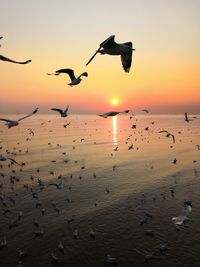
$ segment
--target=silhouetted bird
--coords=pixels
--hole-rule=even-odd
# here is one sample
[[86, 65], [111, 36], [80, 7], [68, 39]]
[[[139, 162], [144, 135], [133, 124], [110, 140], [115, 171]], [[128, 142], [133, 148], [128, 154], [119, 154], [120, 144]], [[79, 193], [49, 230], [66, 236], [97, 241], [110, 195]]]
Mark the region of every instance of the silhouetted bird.
[[55, 108], [54, 108], [50, 110], [56, 111], [60, 113], [61, 117], [67, 117], [68, 116], [67, 111], [68, 113], [69, 106], [64, 110], [63, 110]]
[[57, 70], [55, 73], [51, 74], [47, 73], [47, 75], [59, 75], [63, 73], [66, 74], [68, 74], [71, 80], [71, 84], [70, 82], [68, 85], [73, 86], [79, 84], [81, 81], [82, 80], [81, 77], [82, 76], [88, 77], [88, 73], [86, 72], [84, 72], [76, 78], [74, 74], [74, 71], [71, 69], [59, 69], [61, 70]]
[[0, 120], [5, 121], [6, 123], [5, 125], [9, 128], [19, 125], [19, 123], [20, 121], [29, 117], [37, 113], [37, 112], [39, 108], [36, 108], [34, 111], [27, 115], [17, 120], [11, 120], [0, 118]]
[[136, 49], [133, 49], [132, 46], [132, 42], [121, 43], [121, 44], [115, 42], [114, 37], [115, 39], [115, 35], [112, 35], [100, 44], [99, 48], [87, 63], [86, 65], [88, 65], [99, 52], [102, 55], [106, 54], [111, 55], [121, 55], [121, 59], [122, 65], [125, 71], [125, 72], [129, 72], [131, 67], [132, 61], [132, 51]]

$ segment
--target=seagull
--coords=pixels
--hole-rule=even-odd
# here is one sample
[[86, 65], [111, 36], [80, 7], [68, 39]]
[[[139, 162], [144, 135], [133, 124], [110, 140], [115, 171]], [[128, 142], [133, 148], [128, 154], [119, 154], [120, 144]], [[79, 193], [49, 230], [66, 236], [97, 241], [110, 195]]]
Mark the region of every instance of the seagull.
[[171, 136], [173, 140], [173, 143], [175, 143], [175, 139], [174, 135], [165, 130], [161, 130], [163, 131], [159, 131], [158, 133], [166, 133], [166, 137], [170, 138], [169, 137]]
[[60, 113], [61, 117], [67, 117], [68, 116], [67, 111], [68, 113], [69, 106], [66, 106], [68, 107], [64, 110], [59, 109], [55, 108], [51, 109], [51, 110], [56, 111]]
[[148, 113], [150, 112], [146, 109], [141, 110], [147, 113]]
[[130, 110], [126, 110], [121, 112], [113, 111], [105, 113], [98, 115], [101, 117], [106, 118], [110, 116], [112, 116], [112, 117], [117, 115], [121, 113], [128, 113], [129, 111]]
[[9, 160], [14, 163], [20, 166], [23, 166], [21, 165], [13, 159], [8, 157], [3, 157], [5, 156], [0, 155], [0, 161], [4, 161]]
[[9, 62], [19, 64], [27, 64], [31, 62], [31, 60], [23, 61], [16, 61], [6, 57], [2, 55], [0, 55], [0, 60]]
[[106, 262], [111, 264], [115, 264], [117, 261], [117, 259], [113, 257], [108, 254], [106, 256]]
[[132, 61], [132, 51], [136, 50], [132, 48], [132, 42], [128, 42], [119, 44], [115, 42], [115, 35], [113, 35], [109, 37], [100, 44], [99, 48], [87, 63], [86, 66], [92, 61], [95, 56], [99, 53], [102, 55], [106, 54], [111, 55], [121, 55], [121, 60], [123, 68], [126, 71], [124, 72], [129, 72], [131, 67]]
[[71, 84], [70, 82], [68, 85], [73, 86], [79, 84], [81, 81], [82, 80], [81, 77], [82, 76], [88, 77], [88, 73], [86, 72], [84, 72], [76, 78], [74, 74], [74, 70], [70, 69], [60, 69], [58, 70], [54, 73], [53, 74], [47, 73], [47, 75], [61, 75], [59, 74], [64, 73], [68, 74], [71, 80]]
[[188, 115], [186, 111], [184, 115], [185, 115], [185, 121], [188, 122], [192, 121], [192, 119], [190, 119], [189, 120]]
[[172, 220], [173, 221], [175, 225], [181, 225], [190, 220], [188, 216], [189, 216], [192, 210], [192, 203], [189, 201], [185, 201], [184, 203], [184, 207], [180, 215], [176, 217], [173, 217]]
[[0, 118], [1, 121], [5, 121], [6, 123], [5, 125], [9, 128], [19, 125], [19, 123], [20, 121], [33, 115], [36, 114], [39, 108], [36, 108], [35, 110], [27, 115], [26, 116], [14, 121], [15, 120], [11, 120]]

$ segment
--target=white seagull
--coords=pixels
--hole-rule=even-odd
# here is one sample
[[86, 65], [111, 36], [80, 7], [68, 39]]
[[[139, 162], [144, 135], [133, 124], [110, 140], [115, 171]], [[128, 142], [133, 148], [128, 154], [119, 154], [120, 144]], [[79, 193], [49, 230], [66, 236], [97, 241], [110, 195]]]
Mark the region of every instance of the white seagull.
[[190, 201], [185, 201], [184, 203], [184, 207], [180, 215], [176, 217], [173, 217], [172, 220], [173, 221], [175, 225], [181, 225], [190, 220], [188, 216], [191, 214], [192, 209], [192, 205]]
[[58, 70], [54, 73], [53, 74], [47, 73], [47, 75], [59, 75], [63, 73], [68, 74], [71, 80], [71, 81], [72, 82], [67, 85], [73, 86], [79, 84], [81, 81], [82, 80], [81, 77], [82, 76], [88, 77], [88, 73], [86, 72], [84, 72], [76, 78], [74, 74], [74, 70], [70, 69], [61, 69], [59, 70]]
[[113, 111], [105, 113], [98, 115], [101, 117], [106, 118], [110, 116], [112, 116], [112, 117], [117, 115], [121, 113], [128, 113], [129, 111], [130, 110], [126, 110], [121, 112]]
[[132, 48], [132, 42], [128, 42], [119, 44], [115, 42], [114, 37], [115, 39], [115, 35], [112, 35], [100, 44], [99, 48], [87, 63], [86, 66], [92, 61], [95, 56], [99, 53], [102, 55], [106, 54], [111, 55], [121, 55], [121, 59], [122, 65], [125, 71], [125, 72], [129, 72], [131, 67], [132, 61], [132, 51], [136, 50]]
[[68, 107], [64, 110], [59, 109], [55, 108], [51, 109], [51, 110], [56, 111], [60, 113], [61, 117], [67, 117], [68, 116], [67, 111], [68, 113], [69, 106], [66, 106]]
[[5, 121], [6, 123], [5, 125], [9, 128], [19, 125], [19, 123], [20, 121], [29, 117], [37, 113], [37, 112], [39, 108], [36, 108], [34, 111], [27, 115], [17, 120], [10, 120], [2, 118], [0, 118], [1, 121]]

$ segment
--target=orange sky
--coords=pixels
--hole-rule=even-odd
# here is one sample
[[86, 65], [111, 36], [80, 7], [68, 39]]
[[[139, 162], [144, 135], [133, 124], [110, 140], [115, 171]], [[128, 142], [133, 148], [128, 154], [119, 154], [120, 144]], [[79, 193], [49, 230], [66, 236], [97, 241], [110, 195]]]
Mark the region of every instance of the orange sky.
[[[48, 112], [51, 107], [63, 107], [69, 104], [71, 112], [75, 113], [88, 112], [97, 113], [117, 109], [140, 109], [146, 107], [155, 112], [177, 113], [185, 110], [195, 113], [200, 112], [200, 54], [199, 50], [200, 44], [199, 21], [200, 2], [195, 0], [188, 1], [184, 0], [166, 1], [155, 0], [95, 1], [89, 0], [85, 1], [77, 0], [70, 2], [62, 0], [58, 2], [49, 0], [40, 1], [36, 0], [28, 3], [24, 0], [13, 2], [1, 0], [2, 15], [0, 21], [2, 31], [0, 35], [4, 37], [1, 41], [1, 54], [17, 60], [32, 59], [32, 63], [25, 65], [17, 65], [1, 61], [0, 66], [1, 78], [0, 113], [14, 112], [26, 112], [39, 105], [41, 112]], [[112, 34], [116, 34], [116, 42], [132, 41], [135, 49], [132, 66], [130, 73], [125, 73], [122, 68], [119, 56], [98, 55], [87, 67], [85, 65], [100, 43]], [[46, 72], [52, 72], [61, 68], [73, 68], [78, 75], [86, 70], [90, 76], [84, 77], [80, 84], [72, 88], [67, 85], [69, 79], [67, 75], [57, 76], [47, 76]], [[110, 101], [114, 98], [119, 98], [119, 106], [113, 107]]]

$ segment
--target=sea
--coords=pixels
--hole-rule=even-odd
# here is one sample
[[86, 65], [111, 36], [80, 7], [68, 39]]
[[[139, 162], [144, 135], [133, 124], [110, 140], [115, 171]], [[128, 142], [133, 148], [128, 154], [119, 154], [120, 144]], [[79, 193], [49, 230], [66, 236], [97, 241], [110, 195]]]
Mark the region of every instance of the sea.
[[[150, 266], [173, 267], [200, 266], [200, 218], [199, 214], [200, 198], [200, 115], [189, 115], [192, 121], [186, 122], [183, 114], [177, 115], [140, 115], [128, 114], [105, 118], [95, 115], [70, 115], [65, 118], [60, 117], [59, 114], [36, 114], [31, 117], [21, 121], [19, 125], [9, 129], [0, 121], [0, 155], [6, 157], [6, 161], [0, 161], [0, 267], [25, 266], [42, 267], [55, 265], [73, 267], [102, 267], [107, 266], [130, 267]], [[171, 218], [182, 215], [185, 202], [191, 203], [192, 209], [185, 222], [180, 225], [176, 225]], [[3, 114], [2, 118], [17, 119], [23, 114]], [[63, 244], [63, 249], [59, 248], [59, 244]]]

